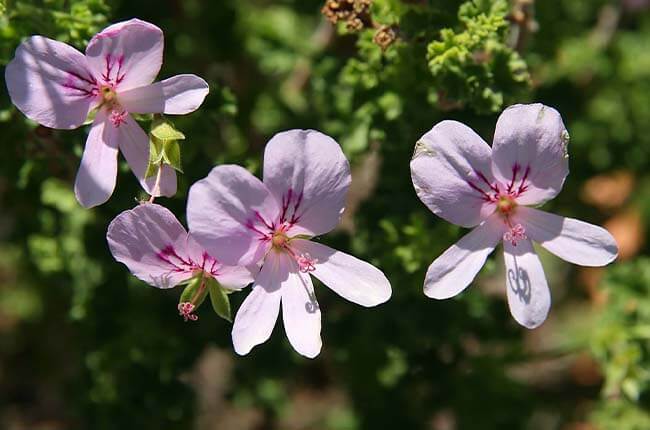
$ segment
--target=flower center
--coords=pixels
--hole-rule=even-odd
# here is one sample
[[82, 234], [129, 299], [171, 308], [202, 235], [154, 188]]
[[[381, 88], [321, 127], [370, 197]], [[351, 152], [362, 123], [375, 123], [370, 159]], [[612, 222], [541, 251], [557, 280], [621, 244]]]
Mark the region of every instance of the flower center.
[[273, 247], [280, 249], [280, 248], [284, 248], [287, 244], [289, 240], [288, 236], [283, 232], [285, 231], [278, 231], [274, 233], [273, 234], [272, 239], [272, 243]]
[[294, 260], [298, 266], [298, 269], [303, 273], [307, 273], [315, 270], [315, 264], [319, 262], [308, 253], [298, 253], [290, 244], [290, 239], [285, 232], [286, 230], [283, 226], [272, 234], [271, 241], [273, 249], [278, 252], [284, 252]]
[[510, 215], [517, 205], [516, 201], [511, 196], [507, 195], [500, 195], [496, 203], [498, 211], [502, 214], [508, 216], [506, 215]]
[[116, 94], [116, 93], [113, 87], [109, 85], [104, 85], [100, 87], [100, 93], [104, 102], [109, 103], [113, 102], [115, 100]]

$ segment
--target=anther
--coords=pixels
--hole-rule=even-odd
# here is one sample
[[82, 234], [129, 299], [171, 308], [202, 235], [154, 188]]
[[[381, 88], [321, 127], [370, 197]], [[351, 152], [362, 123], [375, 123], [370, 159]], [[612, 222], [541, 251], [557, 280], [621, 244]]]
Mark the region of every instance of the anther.
[[504, 233], [503, 238], [504, 241], [510, 242], [513, 246], [517, 246], [517, 241], [527, 239], [525, 232], [525, 228], [520, 224], [516, 224], [515, 226], [511, 227], [508, 231]]
[[309, 253], [305, 253], [300, 255], [295, 258], [299, 266], [299, 270], [303, 273], [311, 272], [315, 270], [314, 264], [318, 263], [318, 260], [311, 257]]
[[191, 302], [183, 302], [178, 304], [179, 315], [182, 316], [185, 322], [189, 320], [194, 321], [198, 320], [198, 315], [193, 314], [195, 307]]

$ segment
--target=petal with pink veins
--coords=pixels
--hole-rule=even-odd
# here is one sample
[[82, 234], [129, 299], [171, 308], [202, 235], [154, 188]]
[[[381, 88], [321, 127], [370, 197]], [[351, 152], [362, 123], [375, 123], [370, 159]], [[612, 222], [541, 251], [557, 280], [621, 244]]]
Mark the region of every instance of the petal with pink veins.
[[345, 299], [363, 306], [370, 307], [386, 302], [391, 296], [392, 291], [390, 283], [382, 271], [370, 264], [355, 257], [315, 242], [301, 239], [293, 239], [290, 244], [297, 254], [307, 255], [314, 260], [314, 271], [309, 272], [324, 284]]
[[559, 193], [568, 174], [568, 134], [559, 113], [555, 109], [538, 103], [527, 105], [514, 105], [503, 111], [497, 122], [493, 146], [493, 170], [495, 175], [503, 184], [507, 184], [511, 191], [519, 195], [516, 202], [526, 205], [540, 204], [554, 197]]
[[278, 317], [282, 297], [281, 286], [288, 279], [288, 272], [286, 267], [279, 259], [267, 258], [255, 280], [252, 290], [239, 308], [235, 317], [232, 333], [232, 338], [235, 351], [240, 355], [247, 355], [253, 347], [262, 343], [269, 339]]
[[118, 93], [118, 100], [125, 109], [133, 113], [160, 113], [180, 115], [195, 111], [203, 102], [209, 91], [208, 83], [196, 75], [185, 74], [175, 76], [153, 84]]
[[541, 263], [533, 248], [531, 240], [525, 239], [517, 242], [516, 246], [504, 240], [504, 253], [506, 276], [506, 283], [508, 304], [512, 315], [519, 324], [530, 329], [540, 326], [546, 319], [550, 309], [551, 303], [550, 291], [547, 282]]
[[459, 122], [446, 120], [437, 124], [418, 141], [410, 165], [412, 179], [417, 195], [430, 210], [447, 221], [466, 227], [473, 227], [489, 216], [495, 210], [495, 204], [489, 199], [495, 192], [496, 185], [491, 169], [491, 148], [473, 130]]
[[145, 191], [151, 195], [171, 197], [176, 193], [177, 187], [177, 183], [175, 170], [170, 166], [165, 163], [162, 167], [162, 171], [160, 179], [160, 183], [156, 186], [156, 175], [145, 178], [145, 175], [149, 160], [149, 139], [147, 135], [131, 116], [127, 114], [122, 123], [116, 126], [110, 123], [109, 127], [115, 128], [118, 135], [119, 148], [131, 169]]
[[116, 184], [117, 170], [118, 141], [115, 129], [107, 119], [107, 114], [103, 108], [96, 115], [87, 138], [79, 169], [77, 173], [74, 187], [76, 197], [80, 204], [87, 208], [99, 205], [107, 201], [113, 193]]
[[571, 218], [564, 217], [527, 207], [519, 207], [515, 214], [515, 220], [523, 225], [529, 238], [537, 242], [547, 250], [568, 262], [583, 266], [604, 266], [615, 260], [618, 254], [618, 248], [615, 240], [609, 232], [601, 227]]
[[270, 230], [266, 225], [270, 225], [279, 213], [276, 201], [263, 183], [244, 168], [234, 165], [222, 165], [214, 168], [207, 177], [195, 183], [189, 190], [187, 209], [188, 224], [193, 237], [212, 255], [224, 264], [249, 266], [258, 262], [270, 247], [270, 236], [265, 240]]
[[157, 204], [145, 203], [119, 214], [110, 224], [108, 228], [107, 239], [111, 252], [116, 260], [126, 265], [133, 274], [143, 281], [158, 288], [170, 288], [193, 276], [191, 259], [187, 251], [187, 232], [173, 214], [165, 208]]
[[288, 277], [282, 284], [282, 308], [283, 322], [288, 339], [293, 348], [300, 354], [309, 358], [314, 358], [319, 354], [322, 346], [321, 335], [321, 313], [314, 292], [311, 277], [307, 274], [300, 272], [295, 262], [283, 253], [278, 256], [282, 264], [286, 266], [288, 271]]
[[264, 157], [263, 181], [277, 201], [281, 209], [279, 222], [287, 222], [295, 227], [291, 229], [292, 234], [320, 235], [329, 232], [338, 224], [343, 213], [347, 191], [351, 180], [349, 164], [338, 143], [329, 136], [314, 130], [289, 130], [275, 135], [267, 144]]
[[188, 254], [191, 260], [195, 262], [196, 266], [212, 276], [225, 288], [231, 290], [239, 290], [253, 282], [253, 270], [256, 274], [260, 269], [225, 265], [213, 257], [193, 238], [191, 234], [188, 234], [186, 246]]
[[446, 299], [457, 295], [467, 288], [484, 265], [486, 260], [500, 241], [506, 229], [499, 215], [495, 214], [464, 236], [435, 260], [429, 267], [426, 276], [424, 286], [424, 292], [428, 297], [436, 299]]
[[94, 36], [89, 43], [86, 49], [86, 55], [89, 64], [98, 80], [103, 84], [111, 85], [120, 91], [147, 85], [153, 82], [161, 67], [163, 55], [163, 33], [156, 25], [136, 19], [113, 24]]
[[40, 36], [33, 36], [21, 43], [17, 50], [14, 58], [5, 68], [5, 79], [10, 97], [14, 105], [29, 118], [46, 127], [61, 129], [69, 129], [76, 128], [83, 124], [89, 112], [97, 103], [95, 79], [83, 54], [66, 44]]

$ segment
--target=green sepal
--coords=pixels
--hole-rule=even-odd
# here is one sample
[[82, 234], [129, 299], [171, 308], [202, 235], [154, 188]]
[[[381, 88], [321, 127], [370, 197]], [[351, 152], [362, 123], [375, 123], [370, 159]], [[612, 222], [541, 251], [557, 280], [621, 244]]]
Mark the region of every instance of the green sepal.
[[[183, 173], [181, 162], [180, 146], [177, 140], [168, 140], [163, 142], [162, 156], [165, 163], [170, 165], [171, 167], [180, 172]], [[152, 140], [157, 140], [156, 138], [152, 136]]]
[[231, 308], [227, 290], [220, 285], [214, 278], [207, 278], [206, 282], [210, 294], [210, 298], [213, 309], [217, 315], [226, 320], [232, 322]]
[[194, 305], [195, 309], [199, 307], [204, 301], [208, 294], [207, 282], [210, 278], [203, 278], [203, 271], [201, 273], [191, 280], [191, 281], [184, 289], [179, 299], [179, 303], [189, 302]]
[[313, 236], [304, 234], [299, 234], [292, 237], [290, 238], [293, 239], [301, 239], [308, 240], [312, 239]]
[[152, 122], [150, 134], [153, 136], [163, 141], [172, 140], [184, 140], [185, 138], [183, 133], [175, 129], [173, 125], [167, 120], [163, 118], [157, 118]]
[[150, 143], [149, 154], [149, 159], [147, 169], [145, 173], [145, 178], [151, 177], [156, 175], [163, 161], [164, 154], [163, 147], [163, 143], [151, 135], [150, 134], [149, 145]]
[[171, 122], [163, 118], [155, 118], [151, 125], [149, 136], [150, 145], [149, 162], [145, 176], [146, 177], [157, 175], [159, 166], [163, 163], [167, 164], [179, 172], [183, 173], [181, 162], [181, 155], [180, 146], [178, 141], [186, 138], [183, 133], [174, 128]]
[[130, 113], [131, 116], [137, 121], [141, 122], [145, 122], [152, 121], [154, 118], [155, 114], [147, 113], [149, 114], [144, 114]]
[[99, 110], [99, 108], [94, 108], [96, 109], [92, 109], [88, 114], [86, 119], [82, 125], [88, 125], [93, 123], [97, 114], [97, 113]]

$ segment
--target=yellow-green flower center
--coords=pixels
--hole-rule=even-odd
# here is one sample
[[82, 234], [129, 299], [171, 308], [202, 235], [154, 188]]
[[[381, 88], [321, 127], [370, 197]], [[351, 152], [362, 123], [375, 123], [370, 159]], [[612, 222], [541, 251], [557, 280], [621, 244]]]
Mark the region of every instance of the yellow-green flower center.
[[116, 95], [115, 91], [114, 90], [111, 86], [105, 85], [106, 86], [102, 86], [100, 90], [102, 98], [105, 102], [111, 102], [115, 99]]
[[505, 215], [509, 215], [514, 210], [517, 205], [516, 201], [510, 196], [503, 195], [498, 198], [497, 203], [497, 209], [501, 214]]
[[285, 233], [280, 231], [281, 232], [275, 232], [272, 237], [272, 245], [276, 248], [281, 248], [285, 246], [289, 240], [289, 239]]

